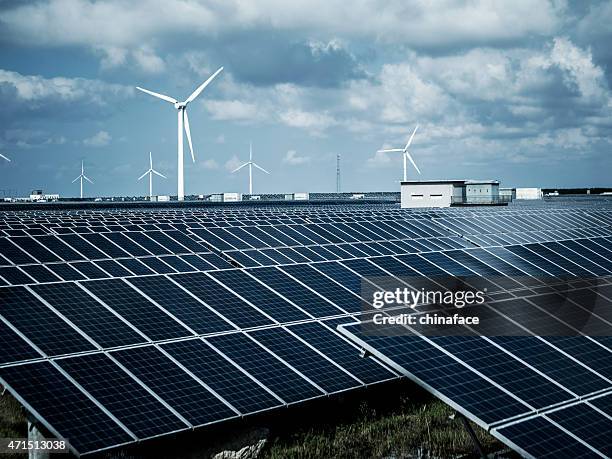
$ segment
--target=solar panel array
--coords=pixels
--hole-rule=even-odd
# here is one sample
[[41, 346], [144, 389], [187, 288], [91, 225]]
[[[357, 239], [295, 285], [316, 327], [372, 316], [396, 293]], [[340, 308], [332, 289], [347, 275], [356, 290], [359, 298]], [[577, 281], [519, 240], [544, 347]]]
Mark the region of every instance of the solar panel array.
[[[604, 205], [557, 208], [490, 208], [407, 211], [384, 205], [329, 207], [204, 208], [109, 210], [41, 210], [0, 212], [0, 379], [13, 394], [52, 434], [69, 439], [75, 454], [90, 453], [313, 399], [396, 378], [411, 370], [377, 358], [359, 359], [359, 346], [335, 329], [340, 324], [353, 322], [361, 313], [361, 282], [379, 276], [407, 276], [424, 286], [438, 275], [467, 275], [496, 276], [488, 291], [492, 298], [515, 300], [551, 295], [537, 277], [555, 275], [578, 279], [612, 275], [612, 209]], [[573, 356], [558, 363], [591, 368], [608, 385], [612, 376], [593, 364], [610, 362], [610, 343], [603, 338], [584, 338], [599, 354], [585, 351], [589, 361]], [[609, 306], [612, 290], [598, 289], [603, 302]], [[518, 439], [521, 433], [508, 430], [504, 434]], [[521, 283], [509, 277], [521, 275]], [[593, 288], [577, 282], [575, 287]]]

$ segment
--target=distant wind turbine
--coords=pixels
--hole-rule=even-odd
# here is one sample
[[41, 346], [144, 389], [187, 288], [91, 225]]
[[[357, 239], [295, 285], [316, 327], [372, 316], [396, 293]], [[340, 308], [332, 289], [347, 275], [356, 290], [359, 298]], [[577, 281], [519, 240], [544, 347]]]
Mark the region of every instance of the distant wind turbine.
[[71, 182], [74, 183], [78, 180], [80, 179], [80, 197], [82, 200], [83, 196], [83, 179], [84, 179], [90, 183], [93, 184], [94, 182], [84, 175], [84, 169], [83, 160], [81, 166], [81, 174]]
[[2, 154], [0, 154], [0, 157], [7, 161], [7, 162], [11, 162], [11, 159], [10, 159], [4, 155]]
[[150, 166], [148, 170], [138, 178], [138, 182], [139, 181], [144, 178], [148, 173], [149, 177], [149, 198], [151, 201], [152, 197], [152, 178], [153, 174], [155, 174], [165, 179], [167, 178], [164, 175], [157, 171], [153, 169], [152, 158], [152, 154], [151, 152], [149, 153], [150, 159]]
[[258, 165], [253, 161], [252, 154], [252, 143], [250, 143], [250, 148], [249, 161], [243, 164], [231, 172], [234, 173], [238, 171], [246, 166], [249, 166], [249, 194], [252, 195], [253, 193], [253, 189], [252, 170], [253, 166], [266, 173], [266, 174], [270, 174], [269, 172]]
[[177, 151], [178, 157], [178, 191], [177, 195], [179, 201], [184, 200], [184, 176], [183, 153], [183, 125], [188, 142], [193, 163], [195, 159], [192, 143], [188, 117], [186, 109], [188, 104], [198, 97], [199, 95], [223, 69], [221, 66], [218, 70], [203, 83], [184, 101], [180, 102], [171, 97], [158, 93], [139, 87], [137, 89], [148, 94], [173, 104], [178, 111], [178, 147]]
[[390, 153], [391, 152], [403, 152], [403, 181], [407, 181], [407, 160], [411, 160], [410, 161], [420, 176], [421, 173], [418, 167], [414, 161], [408, 150], [410, 146], [416, 132], [418, 128], [418, 124], [415, 128], [406, 145], [403, 149], [399, 148], [394, 149], [390, 149], [378, 150], [378, 152]]

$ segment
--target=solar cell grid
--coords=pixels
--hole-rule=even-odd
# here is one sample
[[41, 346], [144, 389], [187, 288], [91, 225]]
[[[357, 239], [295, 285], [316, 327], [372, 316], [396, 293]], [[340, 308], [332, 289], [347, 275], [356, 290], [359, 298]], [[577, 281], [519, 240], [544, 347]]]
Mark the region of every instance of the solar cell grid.
[[225, 270], [223, 271], [211, 272], [210, 276], [218, 280], [222, 285], [226, 286], [259, 309], [280, 322], [288, 322], [307, 319], [311, 317], [275, 293], [240, 270]]
[[99, 353], [61, 359], [56, 362], [77, 382], [126, 426], [133, 433], [139, 438], [148, 438], [164, 433], [172, 432], [186, 429], [188, 425], [179, 418], [156, 397], [140, 384], [105, 354]]
[[222, 287], [211, 278], [202, 273], [192, 273], [188, 274], [172, 275], [172, 279], [178, 283], [212, 308], [218, 311], [222, 311], [222, 315], [234, 324], [241, 328], [246, 328], [272, 324], [274, 323], [270, 318], [263, 314], [235, 295], [228, 290]]
[[5, 287], [0, 289], [0, 314], [44, 352], [48, 355], [58, 355], [86, 351], [96, 349], [93, 345], [24, 287]]
[[84, 287], [145, 334], [149, 338], [153, 340], [161, 340], [177, 338], [192, 335], [192, 333], [171, 317], [132, 288], [126, 283], [117, 279], [90, 281], [82, 283]]
[[56, 284], [36, 285], [32, 286], [32, 290], [67, 318], [101, 346], [105, 348], [109, 348], [140, 343], [146, 340], [139, 334], [74, 283], [54, 283]]
[[360, 382], [327, 360], [322, 358], [318, 353], [281, 328], [270, 328], [248, 333], [255, 339], [309, 378], [328, 393], [345, 390], [361, 385]]
[[0, 368], [0, 377], [13, 389], [47, 422], [65, 438], [69, 439], [71, 445], [79, 452], [88, 452], [120, 445], [133, 441], [133, 438], [64, 376], [50, 362], [38, 362], [40, 363], [11, 367]]
[[272, 390], [288, 403], [296, 402], [323, 395], [325, 393], [288, 366], [243, 334], [236, 333], [217, 336], [205, 339], [220, 352], [231, 359]]
[[215, 351], [202, 340], [189, 340], [165, 344], [161, 347], [197, 377], [226, 399], [231, 401], [233, 407], [243, 414], [251, 413], [271, 408], [283, 404], [280, 400], [240, 369]]
[[205, 334], [226, 331], [234, 329], [232, 325], [184, 290], [168, 278], [163, 276], [149, 276], [145, 277], [137, 277], [129, 279], [129, 283], [146, 293], [153, 300], [199, 334]]
[[112, 353], [113, 357], [126, 367], [167, 403], [171, 406], [190, 423], [195, 426], [202, 425], [236, 416], [236, 412], [224, 401], [216, 396], [201, 383], [184, 371], [169, 358], [154, 346], [145, 346], [120, 351]]

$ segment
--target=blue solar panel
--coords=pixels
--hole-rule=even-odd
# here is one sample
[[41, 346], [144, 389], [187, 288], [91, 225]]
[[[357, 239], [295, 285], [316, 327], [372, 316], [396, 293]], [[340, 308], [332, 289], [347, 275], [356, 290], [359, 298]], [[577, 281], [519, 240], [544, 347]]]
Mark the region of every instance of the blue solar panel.
[[133, 278], [129, 279], [129, 282], [145, 293], [150, 298], [185, 324], [199, 334], [204, 334], [227, 331], [234, 329], [232, 325], [204, 304], [196, 299], [169, 279], [163, 276], [146, 276], [148, 277]]
[[321, 358], [318, 353], [281, 328], [269, 328], [248, 333], [267, 348], [306, 376], [324, 390], [329, 393], [348, 389], [360, 385], [360, 382], [327, 360]]
[[131, 376], [104, 354], [91, 354], [58, 360], [58, 364], [78, 383], [97, 400], [101, 403], [133, 433], [139, 438], [146, 438], [169, 432], [182, 430], [188, 428], [186, 424], [145, 388], [135, 381]]
[[192, 335], [192, 333], [169, 315], [137, 292], [123, 281], [115, 279], [99, 281], [89, 281], [82, 284], [88, 290], [132, 324], [142, 331], [149, 338], [155, 340], [170, 339]]
[[1, 314], [7, 320], [44, 352], [48, 355], [68, 354], [96, 349], [93, 345], [74, 329], [23, 287], [2, 287], [0, 291]]
[[231, 409], [225, 402], [208, 390], [202, 382], [195, 379], [179, 367], [167, 356], [154, 346], [144, 346], [112, 353], [113, 357], [126, 367], [162, 399], [171, 406], [191, 424], [197, 426], [219, 421], [236, 416], [236, 412]]
[[68, 440], [73, 448], [78, 452], [86, 452], [113, 447], [133, 441], [132, 437], [125, 431], [109, 416], [65, 377], [50, 362], [38, 362], [40, 363], [0, 368], [0, 376], [13, 390], [17, 392], [40, 417]]
[[243, 368], [250, 374], [272, 390], [287, 403], [292, 403], [323, 395], [324, 393], [304, 377], [262, 348], [252, 340], [243, 334], [236, 333], [216, 336], [207, 339], [218, 351], [225, 355]]
[[222, 313], [222, 315], [234, 324], [241, 328], [246, 328], [272, 324], [272, 320], [226, 289], [221, 286], [208, 276], [202, 273], [187, 274], [175, 275], [171, 277], [174, 280], [212, 308]]
[[198, 378], [227, 400], [231, 400], [231, 405], [241, 413], [251, 413], [271, 408], [282, 404], [282, 402], [237, 367], [212, 349], [209, 345], [200, 340], [190, 340], [165, 344], [161, 347]]
[[54, 283], [56, 284], [37, 285], [33, 286], [33, 290], [59, 312], [83, 331], [101, 346], [107, 348], [130, 345], [147, 341], [133, 329], [83, 290], [73, 283]]

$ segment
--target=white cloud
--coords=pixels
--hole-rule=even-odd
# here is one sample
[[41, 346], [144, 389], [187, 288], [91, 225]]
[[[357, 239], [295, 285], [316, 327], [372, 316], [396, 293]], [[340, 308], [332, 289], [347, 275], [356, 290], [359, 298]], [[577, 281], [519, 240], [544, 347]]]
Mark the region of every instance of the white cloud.
[[311, 161], [311, 157], [307, 156], [299, 156], [295, 150], [289, 150], [285, 155], [282, 160], [283, 163], [294, 166], [297, 165], [302, 165], [307, 163]]
[[207, 159], [209, 160], [202, 161], [197, 164], [199, 164], [201, 168], [208, 170], [214, 170], [219, 169], [219, 165], [217, 161], [213, 159]]
[[288, 126], [304, 129], [315, 135], [321, 135], [322, 132], [336, 123], [333, 117], [324, 112], [322, 113], [309, 112], [297, 109], [289, 109], [279, 114], [279, 120]]
[[105, 106], [114, 98], [124, 98], [131, 97], [134, 93], [133, 88], [117, 84], [111, 84], [98, 80], [79, 78], [71, 78], [61, 77], [47, 78], [37, 75], [23, 75], [19, 73], [0, 69], [0, 85], [7, 86], [13, 89], [17, 98], [26, 102], [37, 102], [33, 107], [40, 107], [46, 102], [55, 103], [59, 101], [66, 102], [83, 102], [100, 106]]
[[170, 34], [175, 35], [189, 33], [199, 36], [212, 36], [265, 27], [280, 31], [301, 30], [314, 37], [332, 31], [341, 36], [351, 38], [357, 37], [409, 44], [413, 46], [441, 46], [512, 41], [535, 34], [549, 35], [559, 28], [564, 8], [562, 2], [534, 0], [520, 0], [509, 2], [442, 0], [431, 2], [399, 0], [388, 2], [382, 8], [378, 3], [365, 0], [354, 1], [349, 9], [342, 0], [297, 0], [290, 2], [278, 0], [264, 0], [257, 2], [230, 0], [225, 2], [176, 0], [150, 0], [144, 3], [133, 0], [108, 0], [93, 2], [86, 0], [49, 0], [28, 4], [19, 4], [0, 13], [0, 19], [15, 41], [50, 45], [137, 46]]
[[240, 160], [236, 155], [234, 155], [228, 160], [227, 160], [224, 166], [227, 171], [231, 172], [243, 164]]
[[133, 57], [138, 66], [144, 71], [148, 73], [160, 73], [165, 70], [165, 63], [162, 58], [156, 55], [152, 48], [145, 45], [136, 50], [132, 52]]
[[368, 158], [366, 163], [368, 167], [385, 167], [390, 165], [392, 161], [388, 154], [380, 151], [377, 151], [372, 157]]
[[128, 53], [126, 49], [120, 47], [114, 46], [97, 46], [99, 47], [94, 47], [94, 51], [101, 56], [100, 64], [102, 69], [106, 70], [114, 68], [123, 65], [126, 61]]
[[258, 119], [259, 115], [257, 106], [254, 104], [237, 100], [207, 100], [202, 103], [211, 115], [213, 119], [218, 120], [251, 121]]
[[602, 69], [594, 64], [590, 50], [583, 50], [574, 45], [566, 38], [555, 38], [550, 57], [551, 63], [557, 66], [565, 72], [566, 81], [570, 84], [575, 84], [584, 98], [592, 98], [601, 97], [606, 92], [604, 75]]
[[92, 136], [83, 140], [83, 145], [91, 147], [103, 147], [109, 145], [113, 137], [106, 131], [101, 130]]

